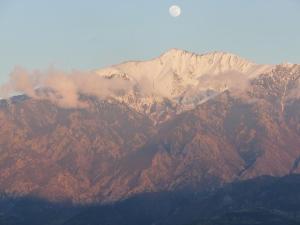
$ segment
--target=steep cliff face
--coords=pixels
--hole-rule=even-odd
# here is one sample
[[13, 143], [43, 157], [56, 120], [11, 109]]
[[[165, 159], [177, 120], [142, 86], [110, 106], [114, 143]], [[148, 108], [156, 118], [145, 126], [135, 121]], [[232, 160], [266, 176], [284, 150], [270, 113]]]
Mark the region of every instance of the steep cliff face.
[[[300, 117], [299, 84], [300, 70], [298, 65], [281, 65], [272, 69], [252, 64], [231, 55], [213, 54], [209, 56], [198, 56], [185, 52], [168, 52], [157, 60], [168, 65], [176, 59], [174, 65], [169, 66], [182, 75], [187, 73], [178, 67], [181, 63], [191, 60], [190, 64], [181, 68], [190, 68], [203, 60], [213, 59], [214, 64], [205, 72], [213, 74], [205, 78], [204, 73], [196, 79], [198, 83], [190, 89], [201, 89], [200, 85], [216, 82], [225, 85], [228, 80], [223, 81], [217, 73], [225, 71], [235, 74], [234, 70], [244, 73], [248, 81], [238, 88], [233, 85], [221, 91], [215, 90], [205, 101], [199, 100], [192, 107], [179, 110], [185, 102], [177, 99], [179, 95], [164, 98], [163, 104], [155, 102], [151, 97], [150, 111], [135, 107], [134, 101], [139, 101], [138, 95], [134, 95], [132, 103], [116, 97], [101, 99], [91, 96], [80, 96], [87, 107], [79, 108], [62, 108], [46, 100], [39, 100], [22, 96], [0, 101], [0, 191], [6, 194], [39, 196], [51, 200], [71, 200], [75, 202], [103, 202], [116, 201], [139, 193], [163, 191], [190, 190], [197, 192], [207, 189], [212, 189], [229, 182], [257, 177], [263, 175], [280, 176], [300, 172]], [[144, 67], [148, 68], [150, 74], [152, 67], [146, 67], [151, 61], [133, 67], [126, 64], [119, 66], [123, 68], [121, 76], [101, 71], [103, 77], [105, 73], [108, 79], [125, 79], [132, 80], [137, 71], [146, 73]], [[159, 71], [155, 76], [170, 76]], [[195, 70], [189, 76], [196, 75], [199, 71]], [[189, 86], [184, 87], [189, 91]]]

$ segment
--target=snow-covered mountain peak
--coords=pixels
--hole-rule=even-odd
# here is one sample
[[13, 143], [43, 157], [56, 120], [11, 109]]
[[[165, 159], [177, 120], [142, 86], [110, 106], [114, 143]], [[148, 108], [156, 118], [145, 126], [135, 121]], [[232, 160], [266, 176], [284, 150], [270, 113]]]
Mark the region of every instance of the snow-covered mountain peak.
[[248, 60], [242, 58], [234, 54], [225, 52], [215, 52], [203, 54], [201, 55], [183, 50], [173, 48], [156, 58], [148, 61], [139, 61], [141, 62], [134, 61], [128, 62], [103, 69], [97, 71], [98, 74], [102, 76], [109, 76], [119, 74], [119, 77], [123, 77], [125, 74], [130, 77], [138, 80], [146, 78], [151, 80], [159, 77], [161, 78], [171, 74], [175, 74], [182, 78], [187, 76], [191, 78], [192, 77], [196, 79], [204, 75], [214, 75], [229, 72], [237, 72], [245, 74], [256, 75], [273, 66], [268, 65], [258, 65]]
[[189, 58], [193, 56], [199, 56], [196, 54], [185, 50], [173, 48], [165, 52], [160, 56], [158, 57], [162, 59], [162, 60], [166, 60], [184, 57], [187, 58]]
[[236, 72], [254, 75], [261, 72], [269, 66], [262, 65], [258, 65], [246, 59], [240, 57], [234, 54], [226, 52], [214, 52], [203, 54], [198, 54], [178, 49], [171, 49], [163, 54], [158, 58], [154, 60], [159, 62], [170, 70], [174, 71], [178, 74], [192, 74], [198, 77], [209, 74], [212, 75], [224, 73], [229, 72]]
[[300, 64], [295, 64], [288, 62], [284, 62], [286, 63], [283, 63], [277, 66], [280, 66], [286, 68], [299, 68], [300, 66]]
[[206, 62], [207, 64], [211, 64], [220, 63], [224, 65], [226, 64], [230, 64], [232, 66], [236, 65], [234, 64], [241, 65], [253, 65], [255, 64], [234, 54], [226, 52], [212, 52], [204, 54], [198, 54], [184, 50], [178, 49], [170, 49], [170, 50], [161, 55], [159, 58], [164, 61], [177, 60], [188, 60], [186, 61], [192, 60], [196, 60], [199, 62]]
[[270, 65], [259, 65], [233, 54], [224, 52], [214, 52], [201, 55], [178, 49], [171, 49], [160, 56], [151, 60], [145, 61], [132, 61], [96, 71], [99, 76], [111, 79], [125, 79], [131, 84], [132, 90], [129, 90], [128, 95], [120, 97], [120, 100], [129, 104], [136, 108], [149, 110], [155, 104], [167, 100], [179, 105], [180, 110], [187, 108], [193, 107], [222, 92], [228, 89], [244, 85], [246, 81], [260, 74], [268, 72], [274, 67]]

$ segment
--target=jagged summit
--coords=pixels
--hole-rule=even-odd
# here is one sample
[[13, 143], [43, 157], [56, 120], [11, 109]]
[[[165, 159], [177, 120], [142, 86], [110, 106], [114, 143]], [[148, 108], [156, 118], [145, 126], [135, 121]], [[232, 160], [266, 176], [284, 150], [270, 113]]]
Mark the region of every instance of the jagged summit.
[[166, 58], [170, 57], [179, 56], [190, 55], [194, 55], [198, 56], [198, 54], [185, 50], [176, 48], [171, 48], [173, 49], [170, 49], [165, 52], [158, 57], [161, 58], [166, 57]]
[[181, 49], [173, 48], [167, 51], [160, 56], [158, 57], [161, 58], [166, 58], [185, 57], [193, 57], [205, 59], [219, 59], [221, 58], [225, 60], [229, 60], [231, 59], [233, 60], [246, 61], [249, 63], [255, 64], [235, 54], [229, 52], [221, 51], [216, 51], [200, 54]]
[[129, 91], [129, 95], [121, 98], [121, 101], [128, 102], [134, 102], [134, 108], [149, 109], [154, 104], [163, 99], [167, 99], [180, 105], [181, 108], [190, 108], [202, 103], [225, 90], [243, 85], [247, 80], [261, 74], [272, 70], [273, 66], [267, 65], [259, 65], [231, 53], [221, 52], [214, 52], [203, 54], [198, 54], [183, 50], [174, 48], [151, 60], [138, 62], [134, 61], [128, 62], [103, 69], [97, 71], [98, 75], [113, 79], [126, 79], [135, 89], [140, 91], [137, 95], [134, 90]]
[[[149, 83], [148, 87], [157, 94], [164, 94], [164, 96], [173, 96], [183, 91], [190, 86], [199, 86], [199, 80], [205, 77], [210, 76], [214, 77], [220, 75], [230, 73], [237, 73], [244, 77], [253, 77], [269, 70], [274, 67], [269, 65], [258, 65], [231, 53], [221, 52], [214, 52], [201, 55], [178, 49], [171, 49], [157, 58], [151, 60], [140, 62], [128, 62], [96, 71], [99, 75], [111, 78], [125, 78], [135, 84], [145, 83]], [[178, 90], [178, 88], [183, 90]]]
[[208, 64], [206, 65], [218, 64], [229, 67], [230, 66], [233, 68], [237, 66], [252, 66], [256, 65], [256, 64], [235, 54], [227, 52], [219, 51], [212, 52], [201, 54], [199, 54], [180, 49], [178, 49], [174, 48], [167, 51], [157, 58], [165, 62], [182, 60], [183, 61], [190, 61], [197, 64], [201, 65]]
[[198, 54], [184, 50], [174, 48], [167, 51], [158, 57], [151, 60], [138, 62], [136, 61], [131, 61], [96, 71], [98, 74], [107, 76], [113, 74], [117, 74], [122, 75], [126, 74], [130, 77], [140, 78], [145, 76], [150, 79], [170, 73], [175, 73], [181, 77], [188, 75], [192, 75], [198, 78], [204, 75], [225, 73], [229, 71], [232, 71], [254, 75], [264, 72], [272, 67], [271, 65], [258, 65], [248, 60], [231, 53], [223, 52], [214, 52], [202, 54]]
[[190, 70], [195, 70], [196, 74], [202, 75], [208, 73], [214, 74], [229, 71], [247, 72], [251, 71], [255, 67], [260, 66], [248, 60], [231, 53], [225, 52], [214, 52], [202, 54], [198, 54], [186, 51], [186, 50], [175, 49], [171, 49], [158, 58], [165, 64], [172, 65], [176, 67], [176, 65], [186, 66], [190, 68]]

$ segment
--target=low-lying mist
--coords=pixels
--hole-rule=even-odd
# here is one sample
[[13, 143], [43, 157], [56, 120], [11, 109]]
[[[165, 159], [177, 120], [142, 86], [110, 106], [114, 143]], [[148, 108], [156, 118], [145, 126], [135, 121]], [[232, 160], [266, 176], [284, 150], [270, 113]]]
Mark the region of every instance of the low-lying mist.
[[[85, 72], [79, 71], [65, 72], [55, 69], [49, 69], [45, 71], [38, 71], [40, 70], [31, 71], [18, 67], [13, 70], [11, 74], [8, 82], [0, 87], [0, 95], [2, 98], [6, 98], [15, 93], [20, 93], [28, 95], [30, 97], [40, 99], [47, 99], [52, 101], [63, 107], [80, 107], [85, 105], [80, 101], [79, 94], [83, 94], [96, 96], [100, 98], [105, 98], [108, 96], [121, 92], [125, 92], [131, 89], [131, 83], [125, 80], [119, 79], [107, 79], [98, 75], [96, 72]], [[51, 90], [47, 92], [39, 91], [39, 90]]]

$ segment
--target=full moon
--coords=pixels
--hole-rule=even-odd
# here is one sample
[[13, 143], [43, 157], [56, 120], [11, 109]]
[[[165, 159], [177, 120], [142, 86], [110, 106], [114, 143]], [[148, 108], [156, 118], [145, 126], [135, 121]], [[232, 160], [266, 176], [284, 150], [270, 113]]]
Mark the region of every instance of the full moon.
[[174, 5], [170, 7], [169, 10], [170, 15], [174, 17], [177, 17], [181, 15], [181, 8], [179, 6], [175, 5]]

